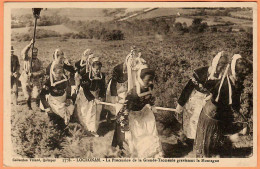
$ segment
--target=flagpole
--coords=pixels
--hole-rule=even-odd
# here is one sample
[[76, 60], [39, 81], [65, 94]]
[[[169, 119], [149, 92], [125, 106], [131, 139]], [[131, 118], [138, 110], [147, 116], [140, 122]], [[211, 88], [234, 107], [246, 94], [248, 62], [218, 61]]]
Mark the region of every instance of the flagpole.
[[41, 13], [42, 8], [32, 8], [34, 18], [35, 18], [34, 24], [34, 28], [33, 39], [32, 47], [31, 50], [32, 48], [32, 53], [31, 58], [32, 56], [30, 63], [30, 71], [32, 74], [32, 63], [33, 55], [34, 45], [36, 37], [36, 32], [37, 20], [40, 16], [40, 11]]
[[[32, 47], [32, 58], [33, 56], [33, 52], [35, 40], [36, 34], [37, 18], [38, 17], [35, 17], [34, 28], [33, 40]], [[32, 73], [32, 60], [31, 58], [30, 66], [31, 70], [30, 70]]]

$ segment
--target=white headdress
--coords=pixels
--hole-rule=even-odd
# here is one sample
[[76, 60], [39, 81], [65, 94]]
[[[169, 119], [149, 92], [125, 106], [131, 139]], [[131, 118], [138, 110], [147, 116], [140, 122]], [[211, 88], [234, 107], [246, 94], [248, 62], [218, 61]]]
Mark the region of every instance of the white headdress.
[[231, 73], [233, 78], [236, 79], [236, 70], [235, 72], [236, 61], [241, 58], [242, 58], [242, 56], [238, 54], [234, 54], [236, 55], [233, 55], [231, 63]]
[[54, 67], [59, 63], [52, 62], [52, 64], [50, 70], [50, 78], [51, 86], [54, 86], [61, 83], [65, 81], [67, 81], [67, 77], [63, 74], [63, 78], [65, 78], [59, 81], [55, 82], [54, 81], [54, 77], [52, 76], [55, 76]]
[[140, 85], [143, 86], [144, 86], [144, 83], [142, 79], [141, 78], [141, 74], [142, 70], [148, 68], [148, 66], [147, 65], [143, 65], [141, 66], [140, 67], [140, 68], [137, 72], [137, 83], [138, 81]]
[[94, 62], [100, 62], [101, 64], [100, 59], [100, 58], [96, 56], [94, 56], [88, 59], [90, 60], [88, 62], [90, 63], [88, 63], [90, 66], [89, 79], [91, 80], [95, 80], [93, 79], [98, 80], [99, 80], [103, 78], [102, 75], [102, 73], [100, 73], [100, 77], [99, 78], [95, 77], [97, 78], [93, 78], [91, 77], [92, 73], [92, 66]]
[[224, 54], [224, 51], [219, 52], [214, 58], [213, 57], [212, 63], [209, 69], [209, 75], [208, 80], [212, 80], [217, 79], [214, 75], [216, 73], [216, 69], [220, 59]]
[[132, 51], [127, 55], [127, 56], [125, 60], [124, 66], [123, 68], [123, 72], [125, 73], [127, 72], [128, 79], [127, 83], [128, 81], [128, 91], [129, 91], [133, 88], [135, 80], [135, 77], [133, 73], [132, 72], [131, 64], [133, 56]]
[[87, 60], [83, 60], [81, 57], [80, 66], [84, 66], [88, 64], [89, 64], [89, 57], [91, 57], [93, 53], [92, 53], [91, 49], [87, 49], [83, 52], [82, 57], [84, 56], [88, 56]]
[[[233, 83], [235, 82], [236, 78], [236, 74], [235, 70], [236, 62], [238, 59], [242, 58], [241, 55], [237, 54], [233, 55], [231, 63], [228, 65], [223, 76], [221, 80], [221, 83], [219, 87], [218, 94], [216, 100], [217, 101], [218, 101], [221, 88], [223, 84], [224, 79], [227, 78], [228, 82], [229, 90], [229, 104], [232, 104], [232, 93], [231, 82], [229, 81], [233, 81]], [[231, 75], [228, 74], [229, 67], [231, 70]]]
[[226, 78], [227, 78], [229, 91], [229, 104], [232, 104], [232, 90], [230, 80], [230, 78], [228, 74], [228, 71], [230, 67], [230, 65], [228, 64], [222, 77], [220, 85], [218, 90], [218, 94], [215, 100], [217, 102], [218, 102], [220, 94], [221, 89], [224, 81], [225, 79]]
[[58, 54], [63, 54], [63, 51], [61, 49], [57, 48], [56, 50], [55, 48], [55, 51], [53, 55], [53, 59], [55, 62], [58, 58]]

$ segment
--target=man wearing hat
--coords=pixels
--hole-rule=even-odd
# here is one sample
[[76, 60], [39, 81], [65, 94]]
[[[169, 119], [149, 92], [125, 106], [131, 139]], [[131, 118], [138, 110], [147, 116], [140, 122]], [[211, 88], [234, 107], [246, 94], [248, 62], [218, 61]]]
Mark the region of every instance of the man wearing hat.
[[32, 50], [32, 54], [30, 56], [29, 52], [34, 42], [32, 39], [31, 42], [22, 50], [21, 55], [24, 62], [23, 69], [20, 79], [22, 85], [22, 89], [24, 94], [24, 96], [27, 101], [28, 108], [31, 110], [32, 109], [31, 104], [31, 99], [33, 98], [38, 99], [39, 91], [41, 89], [42, 85], [42, 79], [44, 74], [44, 70], [42, 68], [42, 62], [37, 58], [38, 50], [35, 46]]
[[18, 91], [18, 78], [20, 69], [20, 65], [19, 61], [18, 56], [14, 55], [14, 48], [15, 47], [11, 46], [11, 82], [12, 96], [13, 104], [16, 105], [17, 105]]

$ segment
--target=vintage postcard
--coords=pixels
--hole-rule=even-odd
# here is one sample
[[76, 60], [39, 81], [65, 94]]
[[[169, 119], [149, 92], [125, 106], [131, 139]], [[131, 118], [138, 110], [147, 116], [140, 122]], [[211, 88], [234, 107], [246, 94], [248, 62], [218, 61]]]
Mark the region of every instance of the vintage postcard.
[[4, 149], [3, 158], [5, 167], [155, 167], [255, 167], [257, 163], [257, 24], [257, 3], [253, 2], [4, 2]]

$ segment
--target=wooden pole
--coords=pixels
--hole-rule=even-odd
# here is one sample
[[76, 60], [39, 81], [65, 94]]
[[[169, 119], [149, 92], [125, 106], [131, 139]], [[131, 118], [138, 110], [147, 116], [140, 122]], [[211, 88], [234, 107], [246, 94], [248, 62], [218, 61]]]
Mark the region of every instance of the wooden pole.
[[[171, 111], [177, 112], [176, 111], [176, 109], [170, 108], [159, 107], [155, 107], [156, 110]], [[99, 102], [99, 104], [101, 104], [115, 107], [116, 105], [116, 104], [104, 102]]]
[[[33, 56], [33, 50], [35, 41], [36, 33], [37, 19], [37, 17], [35, 17], [34, 28], [33, 40], [32, 49], [32, 58]], [[32, 60], [31, 58], [30, 66], [30, 70], [32, 73]]]

